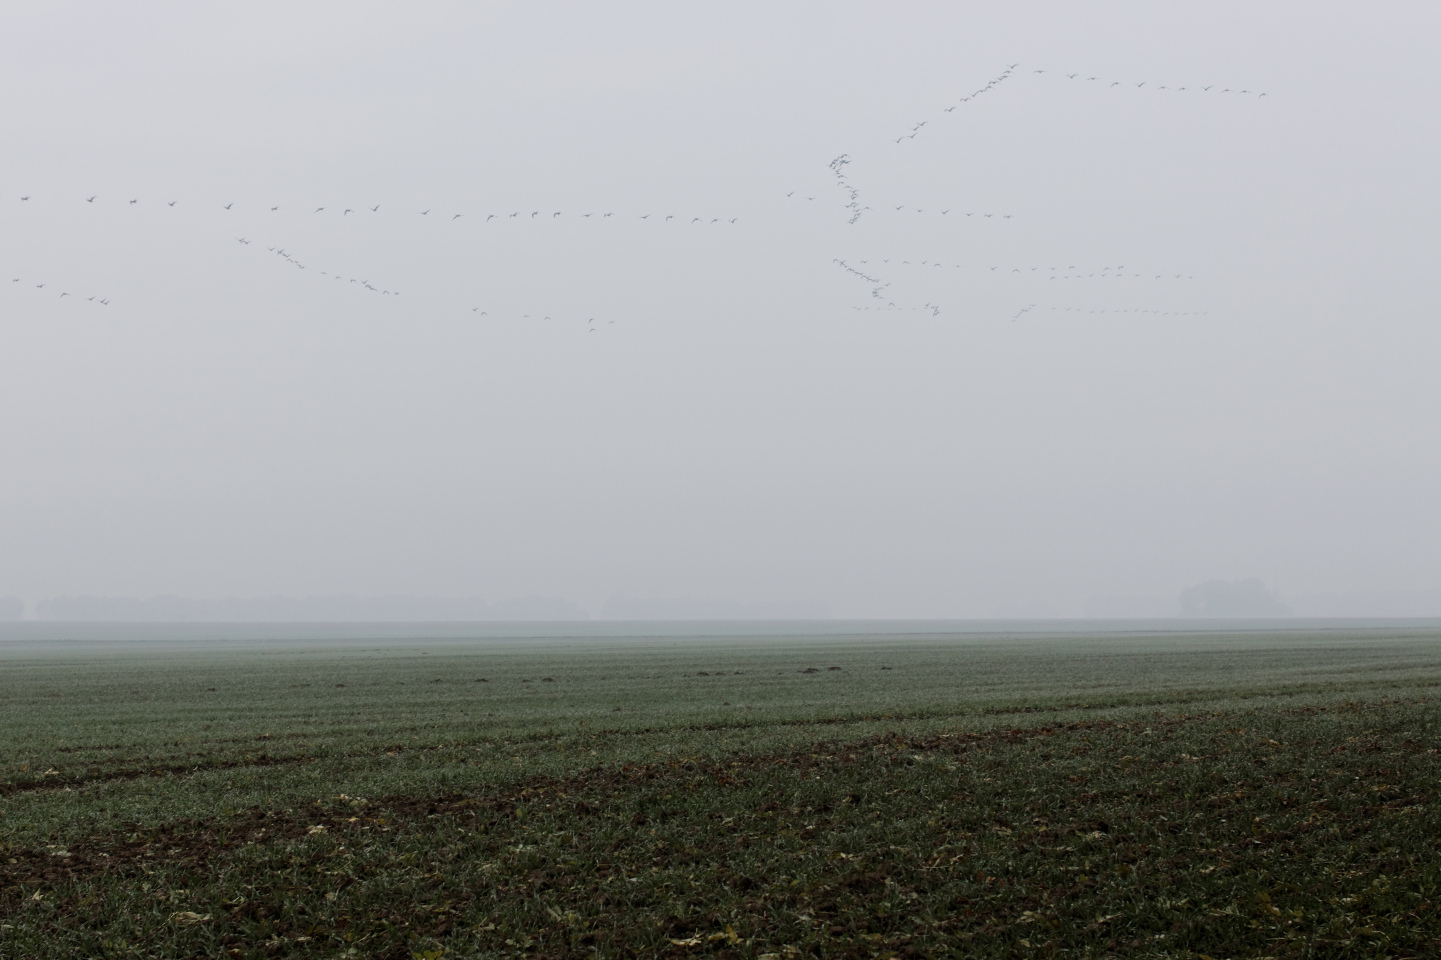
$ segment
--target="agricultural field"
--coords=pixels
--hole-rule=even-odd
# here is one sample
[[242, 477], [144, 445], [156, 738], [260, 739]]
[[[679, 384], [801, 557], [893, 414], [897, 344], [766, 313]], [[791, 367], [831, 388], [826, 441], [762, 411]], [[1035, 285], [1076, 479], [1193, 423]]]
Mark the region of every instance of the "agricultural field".
[[0, 957], [737, 957], [1432, 957], [1441, 952], [1441, 627], [1400, 624], [1262, 631], [1047, 635], [929, 631], [713, 636], [341, 639], [0, 643]]

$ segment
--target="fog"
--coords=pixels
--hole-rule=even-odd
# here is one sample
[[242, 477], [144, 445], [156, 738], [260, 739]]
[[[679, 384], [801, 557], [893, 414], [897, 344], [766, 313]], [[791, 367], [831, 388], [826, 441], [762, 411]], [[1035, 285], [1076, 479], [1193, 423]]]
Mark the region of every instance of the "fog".
[[10, 4], [0, 16], [0, 357], [0, 588], [34, 617], [57, 602], [259, 602], [437, 603], [484, 614], [544, 601], [578, 616], [947, 617], [1176, 615], [1198, 584], [1258, 581], [1275, 614], [1441, 615], [1441, 544], [1437, 256], [1441, 251], [1436, 7], [1332, 4], [485, 4]]

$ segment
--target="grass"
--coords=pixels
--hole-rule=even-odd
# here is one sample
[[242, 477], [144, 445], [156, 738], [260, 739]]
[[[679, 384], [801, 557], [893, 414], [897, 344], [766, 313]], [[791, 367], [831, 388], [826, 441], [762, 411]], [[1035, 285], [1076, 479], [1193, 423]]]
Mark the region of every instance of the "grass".
[[0, 956], [347, 956], [412, 957], [727, 956], [1424, 957], [1439, 953], [1441, 649], [1436, 632], [1393, 631], [1120, 638], [794, 637], [717, 640], [395, 644], [343, 650], [286, 648], [0, 651]]

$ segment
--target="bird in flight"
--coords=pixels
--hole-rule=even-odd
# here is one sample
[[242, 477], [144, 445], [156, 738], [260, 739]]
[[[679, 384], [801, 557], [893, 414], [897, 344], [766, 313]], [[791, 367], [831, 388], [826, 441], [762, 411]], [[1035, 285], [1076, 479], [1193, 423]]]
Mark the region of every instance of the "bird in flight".
[[454, 215], [453, 214], [452, 220], [457, 219], [463, 216], [463, 215], [458, 213]]
[[167, 202], [168, 206], [172, 207], [175, 206], [178, 201], [171, 201]]
[[531, 216], [534, 218], [538, 215], [538, 211], [533, 211]]
[[233, 205], [233, 201], [232, 203], [225, 205], [223, 209], [228, 210], [230, 210]]
[[421, 215], [427, 215], [431, 211], [428, 209], [425, 211], [420, 211]]
[[278, 211], [278, 206], [273, 206], [270, 208], [272, 212]]
[[27, 201], [31, 198], [27, 195], [28, 196], [23, 196], [19, 199], [22, 201]]
[[343, 212], [343, 216], [346, 215], [350, 212], [352, 212], [351, 208], [346, 208]]
[[322, 211], [326, 208], [322, 207], [318, 207], [315, 212], [317, 213]]
[[374, 207], [370, 208], [372, 212], [378, 212], [379, 204], [378, 204]]
[[87, 198], [86, 202], [91, 203], [93, 203], [94, 199], [96, 199], [96, 196], [92, 196], [88, 198]]
[[487, 216], [486, 221], [487, 222], [491, 219], [492, 219], [496, 218], [494, 214], [492, 214]]
[[132, 205], [134, 205], [138, 203], [138, 199], [132, 199], [132, 200], [128, 202]]

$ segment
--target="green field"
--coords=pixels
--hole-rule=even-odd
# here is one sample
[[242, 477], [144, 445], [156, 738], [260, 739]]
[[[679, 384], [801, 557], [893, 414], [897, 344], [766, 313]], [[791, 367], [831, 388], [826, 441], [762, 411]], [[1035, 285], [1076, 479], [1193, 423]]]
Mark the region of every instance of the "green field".
[[1096, 634], [805, 633], [670, 637], [354, 637], [173, 639], [72, 642], [0, 642], [0, 957], [605, 957], [630, 955], [764, 957], [1424, 957], [1441, 955], [1441, 754], [1441, 628], [1425, 624], [1259, 632]]

